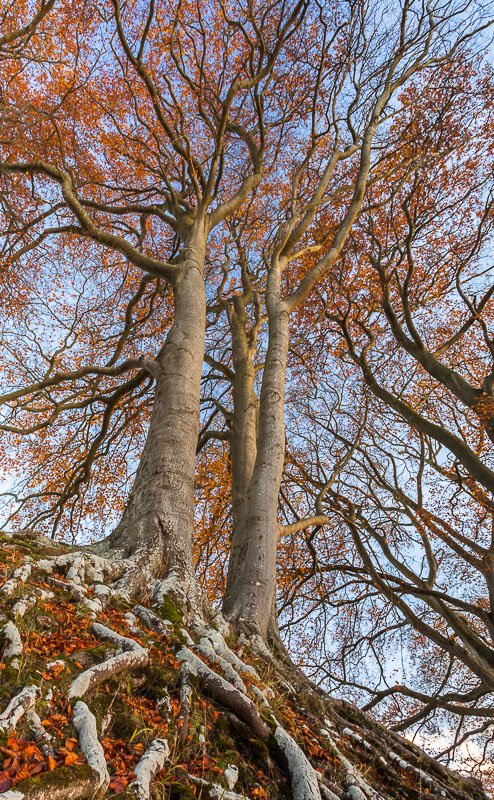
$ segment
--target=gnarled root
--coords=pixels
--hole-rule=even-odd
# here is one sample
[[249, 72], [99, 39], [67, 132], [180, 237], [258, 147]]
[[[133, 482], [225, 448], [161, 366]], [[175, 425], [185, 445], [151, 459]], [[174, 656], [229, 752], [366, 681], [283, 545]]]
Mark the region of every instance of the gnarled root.
[[172, 628], [171, 623], [164, 620], [156, 614], [150, 609], [140, 605], [137, 605], [132, 608], [134, 613], [148, 629], [155, 631], [159, 635], [169, 635], [171, 628]]
[[75, 703], [74, 711], [73, 724], [77, 732], [80, 746], [87, 762], [94, 772], [98, 777], [98, 786], [102, 795], [108, 786], [110, 780], [103, 748], [98, 738], [96, 723], [96, 719], [84, 702], [79, 700]]
[[4, 626], [0, 637], [4, 644], [3, 654], [3, 658], [7, 660], [21, 655], [23, 651], [23, 646], [20, 634], [16, 626], [10, 620]]
[[20, 791], [12, 790], [2, 793], [0, 796], [3, 800], [84, 800], [87, 798], [91, 798], [97, 793], [98, 787], [98, 779], [95, 773], [84, 775], [75, 775], [69, 783], [58, 786], [43, 787], [41, 786], [33, 786], [25, 793]]
[[23, 583], [27, 581], [31, 573], [32, 567], [26, 558], [26, 562], [15, 570], [14, 571], [12, 577], [5, 582], [0, 590], [6, 597], [10, 597], [21, 583]]
[[179, 724], [178, 731], [179, 740], [183, 740], [186, 738], [188, 730], [191, 705], [192, 692], [192, 688], [189, 681], [190, 673], [190, 668], [186, 662], [181, 665], [180, 699], [180, 710], [178, 720]]
[[269, 740], [270, 730], [268, 726], [262, 719], [257, 708], [252, 701], [227, 681], [207, 666], [189, 648], [184, 647], [177, 654], [177, 658], [188, 665], [190, 672], [196, 676], [205, 694], [220, 702], [235, 713], [237, 717], [247, 724], [259, 739], [265, 743]]
[[240, 795], [217, 784], [192, 775], [187, 775], [189, 781], [202, 788], [200, 796], [208, 800], [250, 800], [244, 795]]
[[41, 691], [38, 686], [31, 685], [23, 688], [9, 703], [4, 711], [0, 715], [0, 729], [9, 734], [14, 731], [18, 722], [28, 709], [34, 706], [41, 695]]
[[54, 751], [52, 745], [53, 738], [45, 729], [41, 724], [41, 719], [33, 708], [29, 708], [26, 713], [26, 718], [33, 735], [35, 741], [39, 746], [42, 753], [45, 757], [52, 756], [53, 758]]
[[[375, 800], [391, 796], [385, 788], [381, 795], [361, 775], [359, 752], [383, 765], [399, 782], [402, 769], [433, 794], [455, 800], [481, 800], [480, 791], [462, 793], [457, 783], [447, 784], [448, 773], [438, 779], [422, 771], [422, 762], [394, 738], [387, 750], [371, 725], [355, 730], [354, 717], [339, 716], [335, 708], [327, 703], [326, 712], [332, 720], [309, 719], [293, 687], [287, 687], [283, 675], [292, 676], [298, 690], [308, 684], [278, 667], [279, 662], [261, 657], [277, 684], [288, 688], [284, 707], [268, 702], [276, 696], [270, 687], [264, 689], [257, 671], [226, 644], [224, 637], [198, 614], [184, 608], [189, 630], [182, 629], [179, 617], [169, 623], [144, 605], [115, 607], [106, 603], [116, 590], [99, 580], [125, 581], [126, 565], [121, 561], [70, 552], [40, 562], [41, 567], [48, 570], [53, 592], [46, 592], [44, 575], [36, 586], [38, 565], [33, 562], [28, 571], [18, 567], [12, 575], [17, 591], [27, 579], [25, 596], [9, 601], [17, 622], [3, 625], [4, 658], [14, 659], [23, 653], [21, 634], [26, 636], [22, 670], [33, 651], [33, 682], [59, 678], [37, 707], [38, 713], [49, 712], [42, 721], [34, 708], [41, 692], [37, 686], [26, 686], [12, 698], [0, 716], [0, 730], [14, 732], [23, 746], [37, 752], [28, 763], [38, 775], [41, 763], [42, 776], [16, 783], [17, 787], [2, 794], [1, 800], [76, 800], [103, 793], [109, 785], [112, 791], [128, 791], [141, 800], [150, 799], [151, 785], [163, 769], [169, 753], [166, 738], [179, 729], [180, 762], [170, 761], [171, 781], [187, 779], [201, 797], [213, 800], [246, 800], [240, 789], [235, 792], [238, 774], [252, 797], [257, 778], [263, 782], [284, 780], [278, 766], [289, 776], [293, 800]], [[221, 705], [221, 732], [226, 722], [230, 736], [239, 739], [239, 754], [252, 753], [256, 765], [245, 763], [218, 776], [218, 767], [207, 747], [220, 748], [213, 726], [219, 712], [204, 702], [204, 695]], [[188, 603], [175, 574], [156, 582], [154, 596], [158, 606], [169, 592], [176, 603]], [[33, 631], [33, 603], [45, 604], [40, 628]], [[66, 727], [72, 723], [77, 732], [80, 748], [88, 764], [83, 764], [75, 741]], [[145, 673], [107, 685], [112, 678], [137, 669]], [[1, 777], [3, 781], [22, 781], [9, 765]], [[180, 713], [177, 701], [176, 658], [181, 668]], [[199, 707], [192, 704], [192, 685], [199, 683]], [[111, 785], [108, 769], [111, 759], [125, 766], [115, 768]], [[319, 741], [306, 727], [313, 722], [323, 738]], [[39, 654], [46, 654], [45, 673], [39, 669]], [[92, 710], [89, 691], [99, 688]], [[132, 765], [141, 757], [134, 768], [135, 780], [128, 786]], [[178, 639], [183, 643], [177, 654], [172, 643]], [[76, 614], [68, 597], [84, 611]], [[98, 640], [116, 649], [112, 652], [98, 645]], [[122, 731], [135, 731], [129, 740]], [[335, 775], [331, 770], [335, 762], [339, 765]], [[82, 671], [75, 677], [75, 666]]]
[[319, 788], [319, 784], [316, 772], [301, 749], [287, 732], [278, 724], [275, 730], [274, 737], [279, 748], [283, 755], [286, 762], [291, 781], [293, 800], [321, 800], [321, 796]]
[[144, 666], [149, 662], [149, 656], [146, 650], [133, 640], [120, 635], [98, 623], [94, 623], [93, 631], [98, 638], [121, 647], [123, 652], [103, 662], [98, 663], [77, 676], [71, 684], [68, 695], [69, 699], [84, 696], [88, 691], [104, 681], [124, 671]]
[[169, 747], [167, 741], [163, 739], [155, 739], [139, 761], [134, 770], [136, 778], [134, 782], [129, 786], [129, 790], [136, 794], [139, 800], [149, 800], [151, 783], [154, 778], [163, 768], [166, 760], [169, 756]]

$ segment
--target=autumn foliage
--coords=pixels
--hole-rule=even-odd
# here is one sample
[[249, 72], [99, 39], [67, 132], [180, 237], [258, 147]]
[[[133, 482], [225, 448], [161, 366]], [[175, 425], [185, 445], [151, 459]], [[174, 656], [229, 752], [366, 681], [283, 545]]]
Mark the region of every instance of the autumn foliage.
[[[463, 767], [490, 780], [494, 681], [494, 462], [494, 359], [492, 266], [494, 76], [487, 55], [493, 10], [481, 3], [386, 3], [225, 0], [85, 0], [77, 2], [8, 2], [0, 14], [0, 432], [2, 531], [47, 536], [71, 559], [54, 570], [67, 589], [40, 575], [30, 584], [40, 624], [22, 629], [23, 648], [44, 694], [41, 726], [54, 738], [51, 745], [13, 730], [2, 744], [1, 792], [48, 771], [84, 766], [66, 693], [89, 652], [101, 649], [89, 612], [99, 580], [81, 581], [76, 547], [103, 560], [106, 584], [124, 601], [103, 603], [97, 620], [121, 639], [136, 625], [126, 617], [136, 598], [154, 609], [171, 593], [188, 629], [221, 611], [235, 634], [286, 666], [292, 657], [313, 681], [433, 749], [449, 765], [472, 748]], [[164, 714], [149, 679], [114, 677], [97, 690], [101, 702], [133, 718], [134, 731], [98, 719], [100, 744], [113, 768], [109, 790], [125, 793], [151, 741], [173, 742], [173, 761], [158, 771], [161, 781], [198, 787], [215, 781], [222, 744], [212, 753], [188, 733], [187, 682], [176, 658], [179, 647], [144, 625], [128, 653], [149, 652], [151, 672], [169, 671], [169, 706]], [[250, 750], [242, 791], [269, 798], [272, 782], [289, 780], [272, 754], [256, 761]], [[279, 712], [317, 766], [338, 759], [292, 705]], [[260, 710], [234, 695], [228, 726], [239, 701], [250, 733], [264, 731]], [[196, 712], [203, 715], [203, 739], [222, 713], [198, 692]], [[6, 586], [23, 559], [5, 539], [3, 559]], [[8, 682], [1, 703], [12, 700], [14, 684]], [[16, 600], [7, 588], [9, 616]], [[23, 666], [13, 683], [23, 687]]]

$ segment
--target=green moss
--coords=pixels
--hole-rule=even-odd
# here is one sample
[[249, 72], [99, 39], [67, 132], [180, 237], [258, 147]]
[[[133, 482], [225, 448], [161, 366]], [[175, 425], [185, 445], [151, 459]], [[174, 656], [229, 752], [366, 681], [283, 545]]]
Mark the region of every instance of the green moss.
[[[227, 719], [221, 714], [217, 719], [215, 723], [214, 734], [214, 739], [215, 743], [220, 743], [224, 741], [222, 734], [229, 734], [230, 726]], [[229, 741], [231, 742], [231, 738]]]
[[267, 745], [259, 739], [255, 738], [249, 738], [248, 742], [250, 750], [254, 758], [264, 761], [268, 760], [269, 756], [269, 749]]
[[165, 619], [169, 620], [174, 626], [180, 625], [183, 620], [183, 612], [179, 605], [175, 602], [170, 594], [164, 596], [163, 601], [159, 610], [160, 615]]
[[167, 696], [171, 690], [177, 687], [180, 677], [180, 673], [175, 669], [165, 667], [159, 663], [153, 664], [152, 662], [144, 669], [143, 673], [146, 679], [144, 684], [139, 689], [140, 695], [152, 700], [159, 700]]
[[235, 744], [232, 738], [231, 738], [220, 733], [215, 735], [212, 743], [219, 752], [223, 753], [227, 751], [229, 752], [235, 749]]
[[102, 644], [103, 645], [98, 645], [92, 648], [85, 649], [85, 653], [90, 655], [94, 658], [95, 662], [99, 662], [105, 660], [107, 657], [109, 649], [108, 645]]
[[71, 765], [67, 767], [62, 766], [50, 771], [45, 772], [38, 776], [24, 780], [15, 787], [15, 790], [26, 794], [30, 789], [47, 789], [70, 784], [74, 782], [78, 779], [88, 778], [93, 776], [93, 771], [89, 765], [85, 764], [83, 765]]
[[27, 542], [25, 538], [20, 538], [15, 536], [10, 539], [11, 544], [15, 544], [19, 551], [24, 552], [28, 551], [33, 554], [37, 554], [37, 549], [36, 545], [31, 542]]
[[143, 728], [143, 723], [141, 717], [127, 706], [123, 706], [122, 708], [116, 709], [114, 704], [111, 711], [115, 711], [111, 729], [111, 735], [117, 739], [123, 739], [127, 741], [131, 739], [135, 732]]
[[285, 754], [279, 746], [277, 741], [275, 737], [274, 731], [272, 731], [269, 736], [269, 739], [267, 744], [268, 750], [270, 754], [273, 758], [276, 763], [280, 764], [283, 769], [286, 769], [287, 765], [286, 758]]
[[40, 675], [38, 671], [34, 672], [32, 672], [28, 675], [26, 679], [26, 683], [40, 687], [43, 683], [43, 679], [41, 675]]
[[[99, 732], [101, 729], [101, 724], [111, 702], [111, 696], [108, 694], [98, 693], [91, 697], [90, 708], [96, 719]], [[87, 702], [87, 698], [75, 698], [71, 698], [71, 704], [73, 708], [78, 699], [82, 699], [84, 703]]]
[[170, 643], [173, 648], [177, 650], [187, 644], [187, 640], [181, 628], [176, 628], [171, 631], [170, 637]]
[[194, 791], [189, 787], [183, 784], [173, 783], [170, 787], [169, 800], [196, 800], [196, 795]]
[[13, 667], [7, 664], [1, 673], [2, 683], [2, 687], [10, 686], [9, 687], [17, 685], [19, 681], [19, 670], [14, 669]]
[[7, 747], [8, 735], [6, 731], [4, 729], [0, 728], [0, 747]]

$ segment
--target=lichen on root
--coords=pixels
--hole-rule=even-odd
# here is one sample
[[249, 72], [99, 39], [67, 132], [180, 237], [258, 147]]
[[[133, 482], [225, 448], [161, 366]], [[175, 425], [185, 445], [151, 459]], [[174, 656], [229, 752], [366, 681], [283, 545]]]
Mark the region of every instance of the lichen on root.
[[38, 686], [33, 685], [24, 687], [18, 694], [13, 697], [5, 709], [0, 715], [0, 730], [9, 734], [14, 731], [19, 721], [28, 709], [33, 708], [40, 696], [41, 692]]
[[152, 796], [171, 798], [200, 796], [224, 800], [292, 798], [296, 800], [353, 800], [357, 797], [422, 798], [424, 786], [448, 800], [481, 800], [486, 797], [478, 786], [422, 759], [407, 742], [385, 731], [361, 714], [358, 725], [344, 707], [323, 696], [319, 701], [328, 720], [305, 707], [306, 683], [272, 657], [268, 659], [258, 642], [243, 640], [242, 656], [237, 651], [235, 633], [216, 611], [208, 617], [188, 602], [174, 574], [149, 586], [148, 601], [141, 594], [138, 604], [116, 592], [127, 574], [124, 562], [65, 548], [31, 536], [28, 559], [10, 543], [0, 553], [10, 571], [0, 591], [11, 620], [3, 621], [3, 684], [0, 688], [0, 732], [5, 760], [0, 776], [1, 800], [76, 800], [94, 795], [115, 794], [147, 800]]
[[134, 770], [135, 776], [135, 781], [129, 786], [129, 790], [135, 793], [140, 800], [149, 800], [152, 782], [156, 775], [163, 769], [165, 762], [168, 758], [170, 753], [168, 742], [163, 739], [154, 739], [137, 764]]
[[98, 788], [104, 792], [110, 783], [110, 778], [107, 767], [104, 751], [102, 746], [98, 738], [96, 719], [84, 701], [78, 700], [74, 707], [73, 724], [77, 733], [81, 750], [87, 762], [98, 778]]

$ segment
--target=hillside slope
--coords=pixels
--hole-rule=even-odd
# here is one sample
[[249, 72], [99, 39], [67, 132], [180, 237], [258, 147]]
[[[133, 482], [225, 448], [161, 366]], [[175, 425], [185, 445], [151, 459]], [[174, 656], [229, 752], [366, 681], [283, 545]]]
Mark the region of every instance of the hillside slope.
[[408, 741], [388, 731], [352, 706], [318, 693], [296, 672], [274, 660], [260, 645], [235, 639], [219, 615], [208, 620], [189, 609], [185, 619], [180, 589], [167, 581], [157, 581], [150, 598], [124, 599], [113, 590], [107, 576], [112, 567], [105, 560], [26, 533], [0, 538], [0, 754], [0, 793], [4, 800], [58, 800], [100, 796], [176, 799], [196, 797], [235, 800], [243, 798], [291, 798], [295, 800], [365, 800], [419, 798], [466, 800], [481, 800], [486, 797], [478, 783], [450, 772]]

